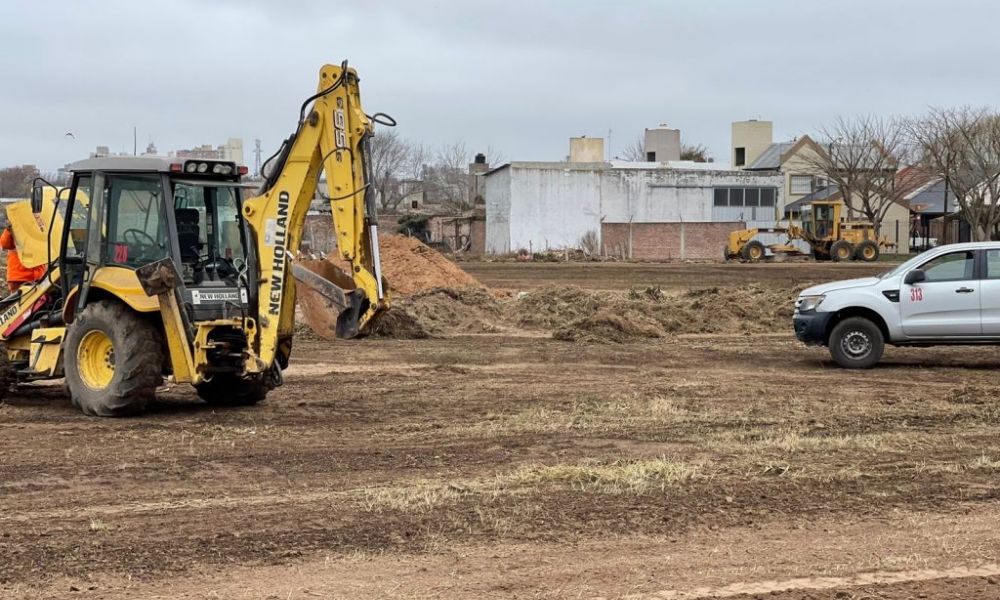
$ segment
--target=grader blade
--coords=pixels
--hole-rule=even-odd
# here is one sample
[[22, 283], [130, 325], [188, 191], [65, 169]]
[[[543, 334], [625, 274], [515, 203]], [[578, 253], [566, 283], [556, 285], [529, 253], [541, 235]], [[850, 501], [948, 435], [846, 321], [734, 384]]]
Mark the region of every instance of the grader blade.
[[356, 287], [351, 277], [326, 260], [299, 260], [292, 263], [292, 273], [296, 281], [297, 299], [307, 325], [320, 337], [325, 340], [344, 339], [356, 337], [359, 333], [358, 321], [362, 312], [364, 296]]

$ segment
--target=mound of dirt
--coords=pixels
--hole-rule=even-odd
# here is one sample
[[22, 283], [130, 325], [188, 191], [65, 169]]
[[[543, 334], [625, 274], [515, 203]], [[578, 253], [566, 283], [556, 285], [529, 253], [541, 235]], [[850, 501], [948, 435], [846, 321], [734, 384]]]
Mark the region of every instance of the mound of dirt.
[[[481, 283], [445, 256], [414, 238], [401, 235], [380, 235], [380, 255], [383, 274], [389, 283], [390, 289], [397, 295], [410, 295], [422, 291], [438, 288], [458, 288], [472, 286], [482, 287]], [[342, 270], [348, 266], [334, 253], [327, 259]]]
[[[374, 335], [404, 339], [417, 339], [484, 328], [485, 320], [469, 313], [464, 307], [494, 305], [495, 301], [478, 281], [443, 255], [414, 238], [400, 235], [388, 235], [380, 238], [380, 251], [382, 270], [393, 296], [391, 308], [373, 324], [372, 331]], [[322, 298], [303, 286], [300, 290], [298, 302], [304, 320], [315, 337], [332, 340], [335, 321], [325, 310]], [[331, 254], [325, 261], [299, 261], [303, 266], [343, 286], [342, 279], [350, 286], [349, 265], [335, 254]], [[458, 324], [452, 320], [458, 315]]]
[[455, 334], [494, 332], [500, 330], [501, 313], [499, 301], [483, 288], [477, 287], [459, 288], [436, 288], [396, 299], [391, 309], [382, 315], [374, 325], [372, 333], [380, 336], [401, 339], [417, 339]]
[[551, 330], [556, 339], [589, 341], [602, 340], [620, 342], [635, 339], [658, 337], [669, 334], [716, 333], [752, 333], [776, 331], [788, 326], [796, 290], [778, 290], [750, 285], [734, 288], [710, 288], [689, 290], [678, 295], [667, 295], [655, 289], [654, 293], [589, 291], [574, 287], [550, 287], [523, 294], [506, 306], [505, 315], [516, 325], [530, 329]]
[[618, 314], [602, 308], [594, 315], [573, 321], [555, 329], [551, 335], [555, 339], [570, 341], [605, 342], [623, 343], [634, 339], [663, 337], [664, 333], [660, 326], [653, 320], [634, 310], [628, 310], [623, 314]]

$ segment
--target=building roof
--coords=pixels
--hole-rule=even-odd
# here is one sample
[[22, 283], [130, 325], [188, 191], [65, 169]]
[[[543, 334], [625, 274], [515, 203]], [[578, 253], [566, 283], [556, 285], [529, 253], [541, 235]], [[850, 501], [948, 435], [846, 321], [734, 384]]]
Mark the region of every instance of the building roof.
[[815, 201], [829, 201], [841, 199], [842, 195], [838, 186], [832, 185], [828, 185], [813, 192], [785, 206], [785, 211], [799, 212], [803, 206]]
[[486, 177], [506, 169], [513, 168], [549, 170], [578, 171], [640, 170], [685, 172], [684, 171], [743, 173], [741, 171], [732, 169], [730, 165], [723, 163], [701, 163], [692, 161], [640, 162], [622, 161], [617, 160], [609, 162], [595, 162], [537, 161], [514, 161], [496, 167], [484, 173]]
[[796, 140], [785, 142], [773, 143], [749, 166], [745, 167], [744, 170], [776, 170], [780, 168], [784, 162], [799, 151], [802, 147], [809, 146], [816, 152], [821, 154], [825, 152], [809, 135], [804, 135]]
[[773, 143], [752, 162], [749, 166], [745, 167], [746, 170], [758, 170], [777, 169], [781, 166], [782, 156], [795, 145], [795, 142], [780, 142], [778, 143]]
[[[945, 184], [944, 180], [938, 179], [915, 193], [909, 200], [911, 210], [923, 214], [945, 214]], [[952, 189], [948, 189], [948, 213], [952, 213], [957, 212], [959, 208], [957, 197]]]

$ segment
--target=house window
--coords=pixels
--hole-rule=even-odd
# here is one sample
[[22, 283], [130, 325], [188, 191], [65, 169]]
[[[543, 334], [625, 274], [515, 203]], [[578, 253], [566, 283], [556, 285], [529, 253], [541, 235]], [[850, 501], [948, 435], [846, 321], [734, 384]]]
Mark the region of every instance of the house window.
[[656, 153], [654, 152], [646, 152], [646, 158], [647, 162], [655, 162], [656, 160]]
[[745, 190], [745, 206], [754, 206], [752, 207], [760, 206], [760, 190], [756, 188], [749, 188]]
[[743, 147], [736, 147], [735, 150], [735, 155], [734, 166], [744, 166], [746, 163], [746, 149]]
[[812, 192], [813, 177], [809, 175], [792, 175], [790, 178], [790, 187], [789, 194], [796, 195], [808, 194]]
[[762, 188], [761, 190], [760, 205], [763, 207], [771, 207], [775, 205], [776, 189], [774, 188]]
[[729, 206], [743, 206], [744, 200], [744, 188], [730, 188], [729, 193]]
[[728, 188], [716, 188], [714, 191], [714, 206], [719, 207], [723, 207], [728, 205]]

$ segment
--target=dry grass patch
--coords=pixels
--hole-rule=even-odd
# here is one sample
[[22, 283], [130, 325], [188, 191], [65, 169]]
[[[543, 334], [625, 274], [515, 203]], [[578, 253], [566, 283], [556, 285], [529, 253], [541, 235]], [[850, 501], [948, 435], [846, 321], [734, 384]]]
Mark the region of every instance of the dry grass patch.
[[661, 457], [654, 459], [621, 459], [610, 462], [591, 462], [579, 464], [529, 465], [491, 477], [444, 484], [424, 481], [407, 485], [363, 489], [360, 506], [368, 512], [378, 513], [386, 511], [423, 512], [453, 503], [464, 497], [470, 496], [482, 501], [491, 502], [504, 498], [544, 492], [566, 487], [583, 492], [595, 492], [615, 495], [630, 494], [636, 495], [663, 490], [670, 486], [679, 485], [697, 478], [708, 476], [704, 466]]
[[519, 487], [568, 486], [581, 491], [595, 491], [614, 494], [640, 494], [687, 482], [703, 474], [702, 466], [661, 457], [656, 459], [638, 460], [617, 460], [611, 463], [539, 465], [523, 467], [509, 474], [497, 477], [498, 482], [505, 487]]

